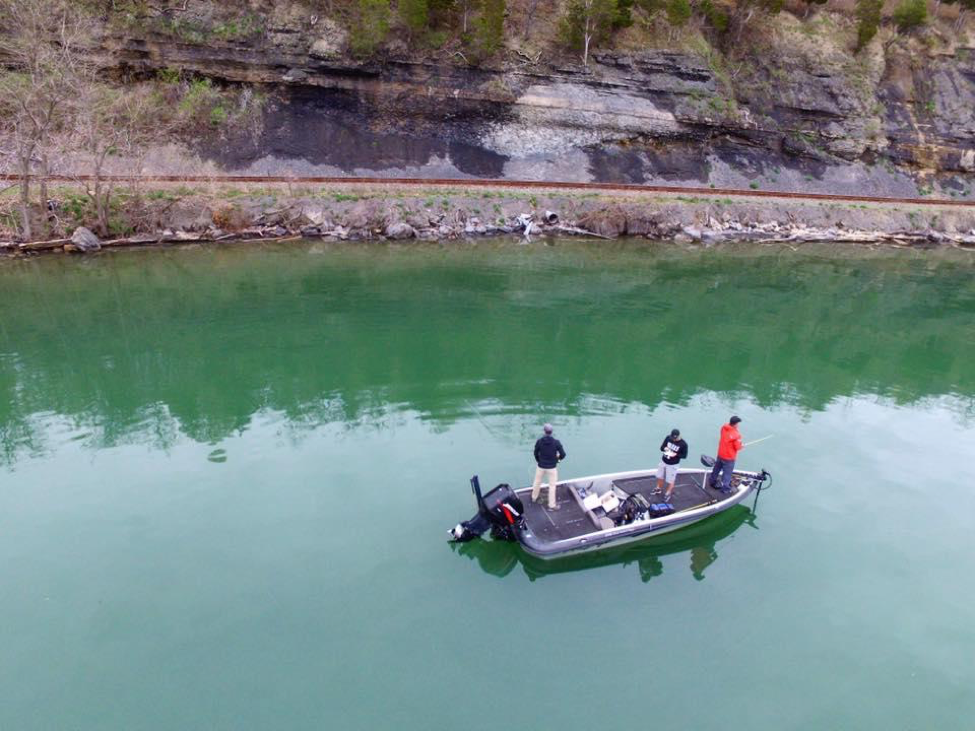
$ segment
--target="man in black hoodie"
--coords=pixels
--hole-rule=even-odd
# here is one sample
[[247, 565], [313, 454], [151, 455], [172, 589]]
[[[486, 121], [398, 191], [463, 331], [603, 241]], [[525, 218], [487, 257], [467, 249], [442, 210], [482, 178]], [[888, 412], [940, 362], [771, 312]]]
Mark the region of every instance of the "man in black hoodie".
[[553, 427], [547, 423], [543, 426], [544, 436], [535, 441], [534, 454], [537, 466], [532, 492], [532, 502], [538, 501], [543, 480], [547, 480], [548, 488], [548, 509], [557, 510], [556, 488], [558, 480], [557, 469], [557, 464], [567, 456], [560, 441], [552, 437]]
[[660, 492], [666, 482], [667, 488], [664, 498], [665, 502], [670, 502], [674, 488], [674, 484], [676, 480], [678, 465], [682, 458], [686, 458], [688, 453], [688, 446], [685, 440], [680, 438], [680, 431], [675, 428], [664, 439], [660, 447], [662, 458], [657, 469], [657, 487], [655, 492]]

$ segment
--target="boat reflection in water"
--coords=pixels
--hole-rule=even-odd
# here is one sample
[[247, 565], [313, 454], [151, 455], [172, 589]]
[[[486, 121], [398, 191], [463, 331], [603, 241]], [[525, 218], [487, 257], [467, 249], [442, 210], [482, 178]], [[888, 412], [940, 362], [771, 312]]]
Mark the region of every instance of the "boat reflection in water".
[[718, 543], [732, 535], [743, 523], [758, 530], [756, 514], [753, 509], [739, 504], [716, 516], [678, 531], [616, 549], [606, 549], [588, 554], [577, 554], [555, 559], [543, 560], [532, 556], [523, 550], [519, 544], [505, 541], [478, 539], [465, 543], [450, 543], [451, 547], [456, 553], [475, 561], [484, 572], [499, 577], [508, 576], [520, 563], [527, 577], [533, 581], [548, 575], [586, 570], [614, 565], [637, 565], [641, 581], [645, 583], [664, 572], [661, 557], [682, 553], [688, 553], [690, 571], [697, 581], [705, 579], [705, 572], [718, 558]]

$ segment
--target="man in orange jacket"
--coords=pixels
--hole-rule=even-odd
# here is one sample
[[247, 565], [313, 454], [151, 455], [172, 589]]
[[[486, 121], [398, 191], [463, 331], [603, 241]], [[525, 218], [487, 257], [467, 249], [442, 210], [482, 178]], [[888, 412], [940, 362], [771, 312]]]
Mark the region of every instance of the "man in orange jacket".
[[[743, 447], [741, 436], [736, 425], [742, 421], [737, 415], [730, 416], [729, 422], [721, 427], [720, 439], [718, 447], [717, 458], [709, 478], [710, 488], [719, 489], [721, 493], [729, 495], [732, 491], [730, 485], [732, 475], [737, 455]], [[721, 486], [718, 485], [718, 477], [721, 473]]]

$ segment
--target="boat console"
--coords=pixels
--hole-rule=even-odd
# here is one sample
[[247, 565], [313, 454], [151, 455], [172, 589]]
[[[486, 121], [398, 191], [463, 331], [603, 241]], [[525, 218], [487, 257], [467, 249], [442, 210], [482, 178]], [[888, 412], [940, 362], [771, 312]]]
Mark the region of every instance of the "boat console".
[[569, 492], [597, 530], [606, 530], [623, 525], [628, 525], [635, 521], [667, 514], [673, 511], [673, 506], [662, 502], [652, 503], [640, 493], [628, 493], [614, 482], [601, 492], [594, 487], [595, 483], [591, 481], [587, 484], [571, 483], [567, 486]]

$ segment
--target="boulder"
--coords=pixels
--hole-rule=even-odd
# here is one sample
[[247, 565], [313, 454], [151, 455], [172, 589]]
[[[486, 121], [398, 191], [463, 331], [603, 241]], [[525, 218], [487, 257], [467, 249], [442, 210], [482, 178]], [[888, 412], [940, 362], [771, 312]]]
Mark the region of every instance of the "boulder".
[[329, 227], [324, 208], [320, 205], [310, 204], [306, 204], [301, 207], [300, 212], [307, 220], [309, 224], [317, 226]]
[[84, 253], [94, 252], [100, 250], [101, 246], [99, 238], [90, 230], [84, 227], [78, 227], [72, 235], [71, 242], [76, 249]]
[[391, 239], [398, 240], [413, 238], [416, 232], [412, 226], [401, 221], [391, 223], [386, 227], [385, 232], [386, 237]]
[[363, 200], [355, 203], [352, 208], [344, 214], [344, 223], [347, 228], [368, 228], [374, 226], [383, 222], [388, 224], [393, 221], [386, 221], [382, 212], [382, 203], [372, 200]]

